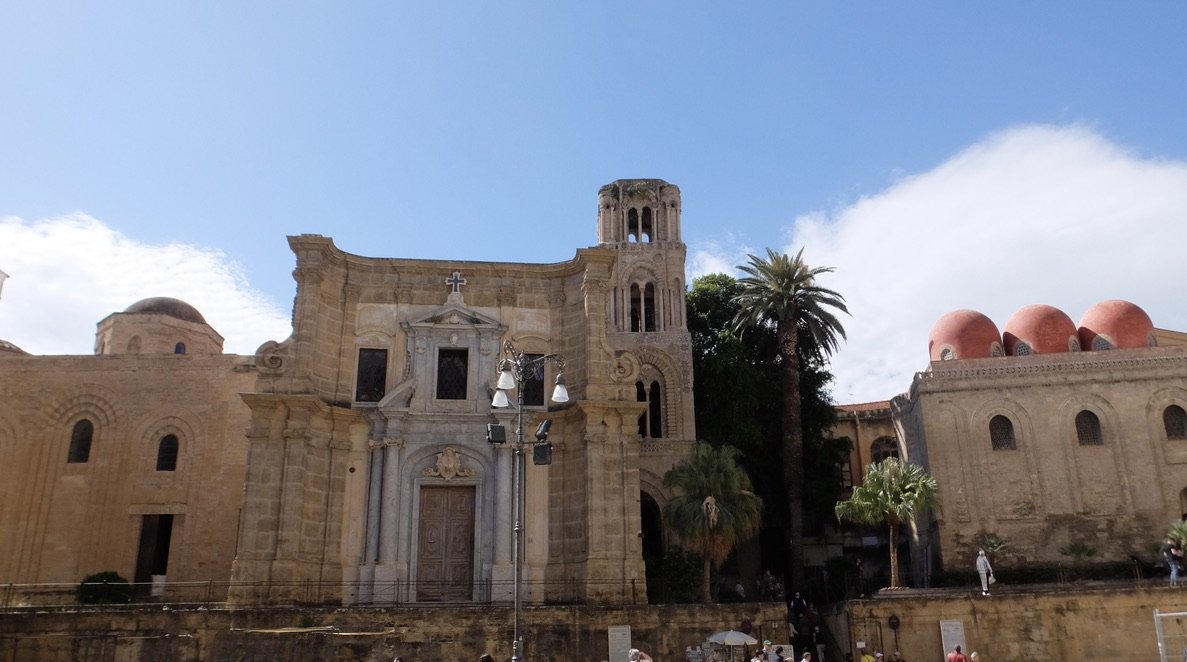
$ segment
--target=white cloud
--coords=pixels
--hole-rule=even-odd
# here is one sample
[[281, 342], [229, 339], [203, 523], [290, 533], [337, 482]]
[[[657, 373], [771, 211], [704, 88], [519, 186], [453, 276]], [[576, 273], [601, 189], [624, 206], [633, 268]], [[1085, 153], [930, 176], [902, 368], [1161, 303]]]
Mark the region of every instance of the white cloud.
[[844, 403], [887, 399], [908, 389], [914, 373], [928, 367], [928, 335], [938, 317], [960, 307], [982, 311], [1001, 328], [1012, 313], [1027, 304], [1044, 303], [1060, 308], [1076, 322], [1094, 302], [1115, 298], [1130, 300], [1145, 309], [1158, 327], [1187, 331], [1187, 308], [1181, 304], [1181, 286], [1187, 278], [1187, 163], [1146, 158], [1130, 153], [1087, 127], [1026, 126], [999, 132], [959, 153], [930, 171], [903, 179], [884, 190], [838, 210], [797, 217], [787, 252], [794, 253], [802, 246], [809, 265], [836, 267], [820, 283], [844, 294], [853, 317], [845, 319], [848, 341], [833, 359], [835, 400]]
[[16, 217], [0, 218], [0, 269], [9, 275], [0, 294], [0, 337], [33, 354], [92, 354], [96, 324], [103, 318], [147, 297], [168, 296], [186, 301], [199, 310], [214, 329], [225, 337], [225, 351], [251, 355], [265, 340], [286, 338], [292, 332], [288, 314], [249, 286], [240, 268], [219, 251], [178, 244], [156, 246], [140, 243], [109, 228], [100, 221], [80, 212], [62, 217], [28, 222]]

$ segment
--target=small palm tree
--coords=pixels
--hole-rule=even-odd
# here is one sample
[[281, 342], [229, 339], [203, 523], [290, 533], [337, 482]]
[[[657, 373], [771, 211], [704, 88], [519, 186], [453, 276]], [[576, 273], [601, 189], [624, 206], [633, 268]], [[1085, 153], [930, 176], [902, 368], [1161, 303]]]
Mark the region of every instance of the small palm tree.
[[893, 457], [867, 466], [862, 484], [854, 488], [852, 495], [848, 500], [837, 503], [835, 510], [838, 520], [873, 525], [884, 522], [889, 526], [890, 565], [891, 571], [890, 588], [901, 588], [898, 567], [898, 534], [902, 525], [911, 522], [921, 510], [939, 508], [938, 485], [935, 479], [920, 466], [901, 462]]
[[704, 442], [698, 442], [688, 456], [665, 474], [663, 483], [675, 493], [665, 508], [665, 522], [682, 546], [699, 554], [703, 560], [701, 588], [701, 602], [711, 601], [711, 569], [721, 564], [739, 544], [751, 538], [760, 528], [762, 512], [762, 499], [752, 492], [750, 479], [736, 462], [737, 450], [728, 446], [716, 449]]
[[1181, 546], [1187, 546], [1187, 521], [1178, 521], [1171, 526], [1167, 533], [1167, 537], [1173, 539]]
[[843, 296], [816, 283], [819, 275], [833, 271], [831, 267], [810, 267], [804, 263], [801, 250], [793, 257], [775, 252], [768, 248], [766, 260], [749, 254], [749, 263], [738, 267], [746, 276], [737, 280], [740, 287], [734, 301], [740, 306], [733, 322], [736, 330], [763, 325], [774, 329], [780, 364], [780, 380], [782, 387], [782, 460], [789, 519], [789, 538], [793, 541], [789, 559], [792, 581], [795, 586], [801, 586], [804, 580], [803, 523], [804, 445], [800, 390], [799, 335], [802, 331], [814, 346], [809, 349], [824, 357], [836, 350], [839, 338], [845, 338], [845, 330], [833, 311], [848, 313]]

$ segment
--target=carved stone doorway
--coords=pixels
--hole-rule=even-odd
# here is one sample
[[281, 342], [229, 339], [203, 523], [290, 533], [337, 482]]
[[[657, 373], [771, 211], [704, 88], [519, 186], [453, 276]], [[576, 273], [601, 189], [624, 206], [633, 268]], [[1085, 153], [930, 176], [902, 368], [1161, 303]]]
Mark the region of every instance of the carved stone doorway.
[[440, 487], [421, 487], [419, 532], [417, 600], [427, 602], [471, 601], [473, 593], [473, 571], [475, 490], [474, 486]]

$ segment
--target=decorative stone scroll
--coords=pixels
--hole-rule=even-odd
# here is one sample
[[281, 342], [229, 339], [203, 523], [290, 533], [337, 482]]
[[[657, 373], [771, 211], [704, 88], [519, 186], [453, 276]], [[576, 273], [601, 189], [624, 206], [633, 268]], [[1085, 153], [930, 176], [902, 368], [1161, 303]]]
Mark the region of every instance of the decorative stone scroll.
[[471, 468], [461, 468], [461, 458], [452, 447], [448, 447], [437, 455], [436, 466], [424, 469], [422, 475], [428, 477], [439, 477], [446, 480], [450, 480], [456, 477], [469, 477], [475, 475], [475, 470]]

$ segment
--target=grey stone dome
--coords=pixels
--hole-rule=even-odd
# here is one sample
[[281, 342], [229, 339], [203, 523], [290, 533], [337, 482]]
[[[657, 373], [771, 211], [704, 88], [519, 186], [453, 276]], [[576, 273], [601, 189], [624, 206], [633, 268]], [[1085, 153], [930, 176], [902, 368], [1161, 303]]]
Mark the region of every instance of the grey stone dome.
[[189, 304], [178, 299], [167, 297], [154, 297], [144, 299], [129, 306], [123, 313], [130, 314], [158, 314], [167, 315], [185, 321], [206, 324], [205, 319], [198, 310]]

